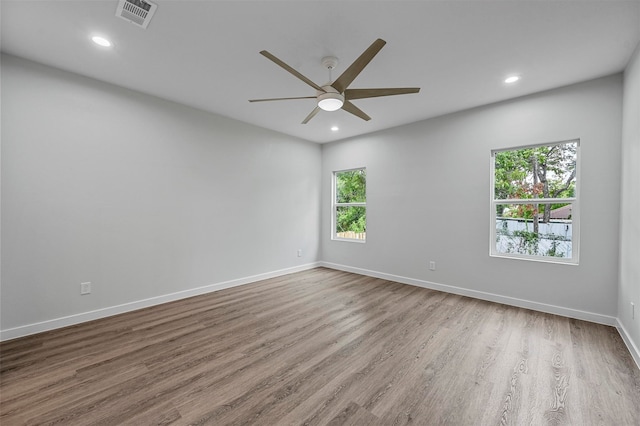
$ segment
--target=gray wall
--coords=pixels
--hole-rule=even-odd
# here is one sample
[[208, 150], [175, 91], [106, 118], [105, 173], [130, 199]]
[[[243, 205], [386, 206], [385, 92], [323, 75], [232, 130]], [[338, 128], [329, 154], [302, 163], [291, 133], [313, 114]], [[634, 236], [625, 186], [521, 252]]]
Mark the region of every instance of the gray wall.
[[[1, 329], [6, 330], [145, 300], [238, 279], [312, 264], [318, 257], [321, 146], [301, 140], [9, 56], [2, 56], [2, 233]], [[80, 282], [92, 281], [93, 294], [80, 297]], [[298, 248], [303, 249], [303, 257], [297, 258]]]
[[[617, 315], [618, 243], [622, 98], [622, 75], [615, 75], [539, 94], [441, 117], [323, 146], [323, 173], [322, 260], [332, 265], [376, 276], [384, 276], [412, 283], [613, 324]], [[576, 266], [489, 257], [489, 205], [490, 153], [492, 149], [575, 139], [581, 139], [581, 243], [580, 264]], [[366, 244], [332, 241], [330, 237], [330, 201], [331, 171], [362, 166], [367, 168], [367, 190], [368, 220]], [[436, 271], [428, 271], [429, 260], [436, 261]]]
[[[640, 205], [640, 46], [639, 44], [624, 74], [624, 104], [622, 147], [622, 192], [620, 236], [621, 240], [620, 251], [620, 278], [618, 308], [618, 316], [621, 323], [635, 348], [636, 355], [640, 356]], [[631, 302], [635, 303], [635, 319], [631, 319]], [[640, 358], [636, 360], [640, 365]]]
[[[159, 302], [226, 283], [235, 283], [312, 266], [320, 258], [326, 265], [607, 323], [618, 317], [634, 340], [639, 342], [638, 235], [638, 123], [640, 75], [637, 55], [625, 75], [624, 106], [624, 134], [622, 138], [623, 77], [618, 75], [321, 146], [9, 56], [2, 56], [2, 262], [0, 296], [0, 328], [5, 339], [34, 325], [97, 312], [96, 318], [122, 305], [126, 310], [146, 301]], [[489, 157], [491, 149], [581, 138], [581, 258], [578, 267], [489, 257]], [[330, 241], [330, 172], [366, 165], [368, 174], [368, 231], [366, 244]], [[94, 293], [80, 297], [79, 283], [91, 280]], [[636, 321], [628, 316], [630, 299], [636, 302]], [[622, 213], [619, 221], [621, 165], [623, 170]], [[428, 271], [429, 260], [436, 261], [437, 271]]]

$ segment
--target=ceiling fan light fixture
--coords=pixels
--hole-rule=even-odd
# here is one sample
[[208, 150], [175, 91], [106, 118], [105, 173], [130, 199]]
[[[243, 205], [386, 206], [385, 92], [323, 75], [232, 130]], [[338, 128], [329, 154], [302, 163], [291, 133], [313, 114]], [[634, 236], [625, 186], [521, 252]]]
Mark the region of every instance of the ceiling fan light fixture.
[[344, 101], [344, 96], [339, 93], [328, 92], [322, 94], [317, 97], [318, 103], [318, 107], [325, 111], [335, 111], [343, 107]]

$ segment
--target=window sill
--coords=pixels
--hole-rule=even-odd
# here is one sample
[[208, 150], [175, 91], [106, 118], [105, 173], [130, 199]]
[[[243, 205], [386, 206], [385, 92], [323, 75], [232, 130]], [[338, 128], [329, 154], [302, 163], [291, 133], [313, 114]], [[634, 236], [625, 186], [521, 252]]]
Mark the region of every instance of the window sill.
[[522, 260], [526, 261], [544, 263], [553, 264], [557, 264], [573, 266], [578, 266], [579, 264], [578, 259], [568, 259], [564, 258], [544, 257], [521, 256], [510, 254], [509, 255], [503, 254], [498, 254], [492, 253], [488, 256], [495, 258], [500, 258], [516, 260]]
[[343, 238], [332, 237], [331, 239], [332, 241], [345, 242], [357, 243], [362, 244], [366, 243], [366, 240], [359, 239], [355, 239]]

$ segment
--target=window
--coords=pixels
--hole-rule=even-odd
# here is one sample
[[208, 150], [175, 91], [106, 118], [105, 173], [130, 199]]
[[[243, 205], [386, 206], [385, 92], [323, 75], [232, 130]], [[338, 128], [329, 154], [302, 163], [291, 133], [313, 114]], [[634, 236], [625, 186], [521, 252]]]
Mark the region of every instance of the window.
[[366, 169], [363, 168], [341, 171], [337, 171], [333, 173], [333, 184], [332, 207], [333, 211], [332, 238], [339, 240], [351, 240], [364, 242], [366, 238]]
[[497, 256], [528, 259], [562, 263], [578, 264], [579, 238], [578, 168], [579, 140], [562, 142], [503, 150], [492, 151], [491, 202], [491, 242], [490, 255]]

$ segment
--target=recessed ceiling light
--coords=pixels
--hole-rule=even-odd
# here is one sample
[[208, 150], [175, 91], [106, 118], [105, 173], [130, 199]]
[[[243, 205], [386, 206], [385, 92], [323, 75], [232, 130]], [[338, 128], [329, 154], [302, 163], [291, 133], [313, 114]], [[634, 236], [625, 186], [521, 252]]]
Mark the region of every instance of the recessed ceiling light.
[[331, 127], [331, 130], [335, 132], [339, 130], [340, 129], [336, 126], [332, 126], [334, 127]]
[[96, 44], [103, 47], [111, 47], [112, 45], [112, 43], [110, 41], [103, 37], [99, 36], [94, 36], [90, 39]]
[[503, 81], [508, 84], [509, 84], [517, 82], [520, 78], [519, 76], [510, 76]]

